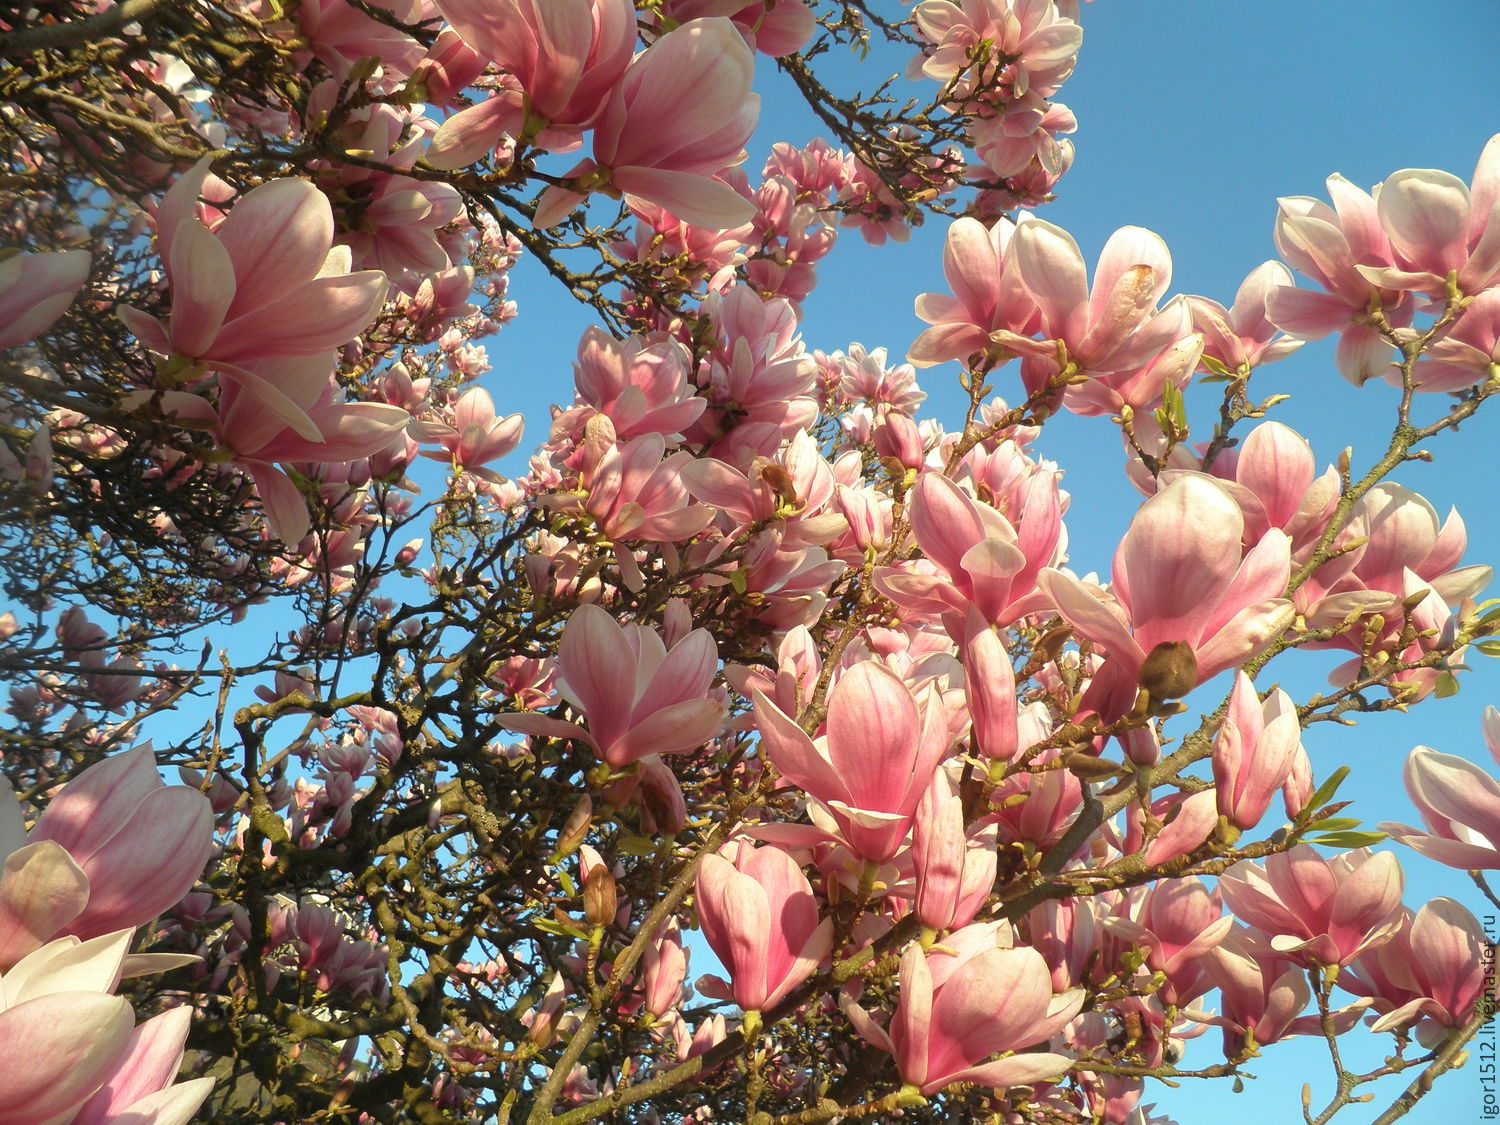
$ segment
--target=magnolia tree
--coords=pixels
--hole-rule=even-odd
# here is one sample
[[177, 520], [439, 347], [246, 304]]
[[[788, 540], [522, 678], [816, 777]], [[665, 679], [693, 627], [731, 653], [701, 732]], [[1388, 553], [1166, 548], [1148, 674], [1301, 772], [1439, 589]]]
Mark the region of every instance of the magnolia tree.
[[[1458, 1064], [1490, 1013], [1489, 943], [1463, 905], [1403, 898], [1402, 856], [1475, 872], [1500, 868], [1500, 782], [1470, 761], [1419, 747], [1404, 775], [1425, 827], [1360, 825], [1302, 747], [1303, 730], [1452, 694], [1463, 653], [1500, 630], [1461, 523], [1397, 481], [1500, 389], [1500, 137], [1484, 148], [1472, 176], [1406, 168], [1369, 193], [1334, 175], [1324, 198], [1281, 199], [1274, 260], [1253, 267], [1234, 297], [1172, 296], [1169, 248], [1147, 229], [1121, 228], [1092, 264], [1045, 210], [1074, 156], [1063, 92], [1088, 19], [1075, 0], [923, 0], [914, 8], [828, 0], [61, 0], [40, 6], [0, 38], [6, 243], [0, 259], [0, 484], [6, 597], [0, 640], [10, 719], [0, 750], [0, 1124], [364, 1122], [1144, 1122], [1156, 1080], [1232, 1086], [1295, 1035], [1327, 1043], [1305, 1119], [1319, 1125], [1376, 1090], [1394, 1121]], [[924, 330], [827, 354], [803, 346], [802, 307], [837, 242], [901, 240], [922, 220], [944, 225], [947, 290], [915, 296]], [[1391, 438], [1369, 461], [1326, 455], [1277, 419], [1259, 368], [1334, 334], [1337, 371], [1387, 403]], [[1142, 496], [1105, 577], [1069, 570], [1061, 469], [1039, 453], [1062, 412], [1089, 417]], [[571, 379], [504, 350], [508, 271], [526, 255], [591, 312]], [[829, 135], [743, 164], [764, 89], [805, 101]], [[520, 380], [546, 377], [560, 404], [520, 476], [496, 468], [524, 436], [504, 404]], [[1331, 687], [1298, 698], [1274, 685], [1312, 649], [1344, 653]], [[864, 50], [910, 58], [905, 81], [830, 86]], [[963, 389], [961, 415], [924, 418], [916, 368]], [[1373, 1069], [1351, 1062], [1350, 1040], [1380, 1040]], [[1483, 731], [1500, 758], [1500, 714]]]

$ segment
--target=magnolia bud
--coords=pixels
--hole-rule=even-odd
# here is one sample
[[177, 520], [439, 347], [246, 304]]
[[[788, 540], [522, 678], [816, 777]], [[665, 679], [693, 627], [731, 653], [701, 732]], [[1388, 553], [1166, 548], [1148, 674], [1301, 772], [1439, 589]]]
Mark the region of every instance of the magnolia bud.
[[1187, 642], [1175, 641], [1158, 643], [1146, 657], [1141, 667], [1138, 682], [1155, 700], [1177, 699], [1189, 693], [1197, 684], [1197, 661], [1193, 649]]
[[602, 863], [593, 867], [588, 873], [584, 887], [585, 918], [592, 926], [603, 927], [612, 923], [617, 913], [616, 881], [608, 868]]
[[553, 859], [554, 862], [576, 852], [586, 837], [592, 821], [593, 803], [589, 795], [585, 794], [570, 815], [560, 831]]

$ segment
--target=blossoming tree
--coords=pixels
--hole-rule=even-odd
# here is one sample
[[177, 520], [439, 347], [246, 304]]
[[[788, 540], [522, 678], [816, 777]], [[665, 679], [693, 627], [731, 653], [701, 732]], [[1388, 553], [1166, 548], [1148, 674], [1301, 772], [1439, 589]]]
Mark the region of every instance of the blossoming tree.
[[[1075, 118], [1059, 98], [1078, 61], [1089, 14], [1076, 0], [922, 0], [913, 8], [831, 0], [57, 0], [3, 26], [4, 250], [0, 252], [0, 531], [9, 609], [0, 619], [10, 722], [0, 739], [0, 1124], [403, 1122], [1146, 1122], [1158, 1083], [1236, 1084], [1295, 1036], [1322, 1041], [1336, 1078], [1303, 1115], [1321, 1125], [1373, 1092], [1396, 1120], [1457, 1065], [1492, 1010], [1492, 947], [1464, 904], [1410, 894], [1403, 859], [1474, 873], [1476, 903], [1500, 855], [1500, 784], [1492, 769], [1424, 745], [1403, 766], [1422, 825], [1362, 825], [1302, 740], [1308, 727], [1431, 707], [1500, 630], [1488, 567], [1465, 562], [1467, 529], [1398, 479], [1500, 391], [1500, 136], [1485, 145], [1471, 174], [1404, 168], [1369, 192], [1334, 174], [1323, 197], [1279, 200], [1275, 249], [1232, 296], [1173, 296], [1171, 251], [1151, 230], [1122, 226], [1092, 262], [1046, 209], [1073, 162]], [[902, 241], [921, 223], [942, 224], [944, 291], [916, 294], [915, 321], [884, 346], [809, 351], [802, 311], [838, 243]], [[1279, 418], [1260, 369], [1331, 335], [1336, 372], [1388, 402], [1390, 440], [1364, 461], [1319, 450]], [[1140, 495], [1105, 577], [1070, 567], [1062, 468], [1045, 457], [1051, 420], [1089, 418]], [[570, 376], [506, 348], [510, 270], [525, 256], [591, 315]], [[804, 102], [829, 134], [745, 164], [763, 95]], [[877, 74], [854, 94], [824, 68], [850, 51], [909, 59], [901, 87]], [[514, 387], [555, 378], [557, 406], [528, 463]], [[1329, 688], [1296, 694], [1279, 678], [1314, 649], [1343, 653]], [[924, 416], [917, 371], [961, 388], [959, 416]], [[1362, 1070], [1341, 1047], [1378, 1037], [1384, 1062]], [[1488, 711], [1482, 735], [1500, 763], [1500, 715]]]

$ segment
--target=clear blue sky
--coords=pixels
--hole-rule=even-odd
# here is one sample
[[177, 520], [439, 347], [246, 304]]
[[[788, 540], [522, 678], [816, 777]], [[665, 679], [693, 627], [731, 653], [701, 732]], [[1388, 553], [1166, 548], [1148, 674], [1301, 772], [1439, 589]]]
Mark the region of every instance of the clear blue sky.
[[[1244, 273], [1274, 254], [1271, 233], [1277, 195], [1323, 195], [1323, 178], [1338, 171], [1365, 188], [1403, 167], [1436, 167], [1468, 178], [1484, 141], [1500, 129], [1496, 52], [1500, 45], [1500, 0], [1100, 0], [1084, 8], [1085, 39], [1080, 65], [1059, 96], [1078, 114], [1077, 161], [1043, 216], [1073, 232], [1090, 262], [1114, 228], [1135, 223], [1162, 234], [1174, 254], [1174, 292], [1199, 293], [1228, 303]], [[868, 251], [850, 231], [823, 266], [819, 287], [807, 303], [803, 332], [809, 348], [833, 350], [857, 341], [901, 356], [922, 327], [910, 310], [916, 292], [944, 289], [940, 266], [943, 223], [933, 223], [906, 244]], [[1316, 728], [1307, 741], [1320, 777], [1342, 762], [1355, 765], [1357, 782], [1346, 791], [1366, 821], [1416, 819], [1400, 783], [1401, 762], [1417, 741], [1487, 763], [1477, 725], [1484, 704], [1500, 702], [1500, 666], [1479, 656], [1456, 699], [1423, 703], [1410, 717], [1364, 721], [1355, 729]], [[503, 411], [525, 410], [533, 440], [545, 437], [547, 401], [568, 399], [570, 363], [585, 319], [535, 268], [523, 263], [512, 286], [521, 317], [489, 346], [495, 370], [484, 379]], [[1293, 396], [1275, 415], [1309, 437], [1323, 465], [1352, 444], [1358, 466], [1383, 450], [1394, 398], [1384, 387], [1352, 388], [1333, 371], [1329, 341], [1257, 373], [1258, 392]], [[1062, 418], [1049, 426], [1040, 448], [1067, 469], [1073, 567], [1107, 573], [1111, 552], [1139, 499], [1122, 481], [1119, 439], [1107, 420]], [[1500, 562], [1500, 523], [1494, 516], [1500, 453], [1500, 410], [1468, 423], [1460, 439], [1434, 443], [1435, 464], [1411, 466], [1397, 478], [1445, 511], [1456, 504], [1468, 520], [1471, 562]], [[1146, 1095], [1187, 1125], [1227, 1111], [1244, 1120], [1297, 1121], [1300, 1083], [1312, 1080], [1317, 1109], [1332, 1090], [1326, 1056], [1284, 1044], [1250, 1068], [1261, 1076], [1237, 1097], [1221, 1083]], [[813, 121], [778, 102], [776, 76], [763, 59], [757, 81], [767, 109], [748, 164], [753, 179], [773, 139], [803, 142], [818, 133]], [[1407, 1119], [1418, 1125], [1480, 1122], [1479, 1081], [1473, 1064], [1450, 1078]], [[1482, 914], [1479, 898], [1465, 878], [1402, 851], [1411, 905], [1447, 892]], [[923, 373], [929, 413], [952, 427], [961, 421], [954, 366]], [[1308, 653], [1286, 685], [1305, 696], [1342, 656]], [[1399, 1091], [1392, 1083], [1371, 1107], [1350, 1107], [1335, 1120], [1355, 1125], [1370, 1121]], [[843, 91], [874, 86], [882, 72], [872, 63], [840, 74]], [[1014, 374], [1001, 372], [996, 391], [1015, 400]], [[1193, 1049], [1186, 1064], [1211, 1062], [1210, 1051]]]

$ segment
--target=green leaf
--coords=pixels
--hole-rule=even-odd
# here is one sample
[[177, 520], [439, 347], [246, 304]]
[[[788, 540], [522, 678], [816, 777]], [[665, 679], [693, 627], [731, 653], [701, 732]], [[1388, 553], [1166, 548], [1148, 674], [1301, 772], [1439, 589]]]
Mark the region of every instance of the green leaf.
[[1372, 846], [1388, 839], [1388, 835], [1382, 832], [1356, 831], [1339, 831], [1309, 838], [1307, 842], [1323, 846], [1342, 849], [1354, 849]]
[[1459, 693], [1460, 687], [1459, 682], [1453, 674], [1445, 671], [1440, 674], [1436, 682], [1435, 694], [1438, 699], [1449, 698]]
[[736, 592], [741, 595], [745, 594], [747, 587], [747, 577], [745, 572], [739, 568], [730, 573], [729, 578], [731, 585]]
[[1233, 374], [1228, 367], [1215, 357], [1205, 354], [1200, 357], [1200, 362], [1215, 376], [1221, 378], [1232, 378]]
[[1305, 824], [1312, 820], [1317, 810], [1329, 804], [1340, 785], [1347, 777], [1350, 771], [1349, 766], [1341, 766], [1316, 790], [1297, 819], [1298, 823]]
[[1338, 832], [1358, 827], [1361, 822], [1360, 818], [1331, 818], [1315, 821], [1312, 826], [1323, 832]]
[[566, 871], [559, 870], [555, 876], [561, 888], [568, 897], [574, 897], [577, 893], [577, 889], [573, 879]]
[[619, 838], [614, 843], [614, 850], [627, 855], [640, 856], [654, 855], [658, 847], [657, 841], [641, 836], [630, 835]]
[[538, 930], [556, 936], [587, 940], [588, 930], [584, 927], [574, 924], [564, 924], [552, 919], [539, 919], [532, 920], [531, 926]]

